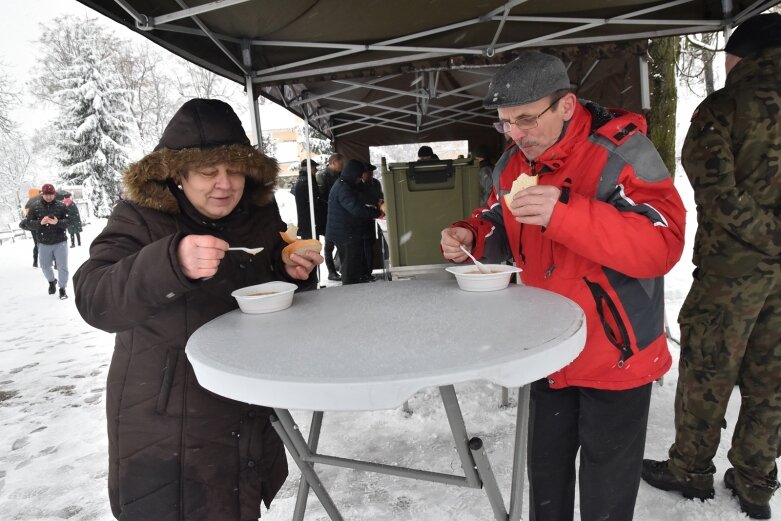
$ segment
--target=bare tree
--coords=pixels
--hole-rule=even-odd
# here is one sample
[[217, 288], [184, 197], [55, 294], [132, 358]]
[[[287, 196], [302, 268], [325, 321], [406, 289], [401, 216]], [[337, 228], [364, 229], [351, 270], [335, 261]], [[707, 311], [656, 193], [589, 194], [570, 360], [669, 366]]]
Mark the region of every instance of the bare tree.
[[11, 109], [13, 105], [19, 102], [19, 93], [14, 89], [13, 84], [6, 71], [4, 65], [0, 63], [0, 135], [9, 135], [15, 127], [9, 115]]
[[22, 194], [26, 194], [27, 188], [31, 185], [32, 179], [31, 171], [32, 157], [28, 146], [24, 139], [15, 131], [0, 137], [0, 214], [9, 215], [16, 219], [21, 218], [21, 208], [26, 199], [22, 200]]
[[171, 59], [146, 42], [135, 44], [128, 44], [126, 49], [117, 55], [116, 69], [123, 85], [130, 95], [130, 108], [138, 127], [138, 132], [142, 148], [145, 153], [153, 149], [167, 124], [178, 106], [176, 96], [167, 87], [175, 83], [170, 70]]
[[[177, 75], [177, 84], [180, 101], [196, 98], [204, 98], [219, 99], [228, 102], [236, 99], [240, 93], [240, 86], [205, 69], [183, 60], [179, 60], [179, 66], [181, 73]], [[243, 105], [236, 108], [238, 113], [243, 113], [247, 110]]]
[[681, 82], [693, 93], [699, 96], [703, 95], [702, 88], [705, 87], [704, 96], [709, 95], [715, 91], [714, 68], [714, 60], [717, 51], [723, 48], [723, 40], [719, 32], [682, 36], [680, 42], [680, 52], [677, 62], [677, 72]]

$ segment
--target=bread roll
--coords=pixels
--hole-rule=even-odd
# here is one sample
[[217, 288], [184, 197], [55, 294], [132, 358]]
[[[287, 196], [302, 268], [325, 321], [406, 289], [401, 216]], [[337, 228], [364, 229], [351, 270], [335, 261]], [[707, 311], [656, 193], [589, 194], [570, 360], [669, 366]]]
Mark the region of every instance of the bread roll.
[[517, 193], [524, 189], [538, 184], [538, 176], [530, 176], [522, 172], [518, 177], [512, 184], [510, 192], [504, 196], [505, 202], [507, 206], [509, 206], [516, 193]]
[[283, 263], [287, 265], [297, 265], [289, 258], [293, 253], [300, 254], [306, 251], [315, 251], [319, 253], [322, 249], [322, 243], [316, 239], [299, 239], [290, 243], [282, 250], [281, 255]]

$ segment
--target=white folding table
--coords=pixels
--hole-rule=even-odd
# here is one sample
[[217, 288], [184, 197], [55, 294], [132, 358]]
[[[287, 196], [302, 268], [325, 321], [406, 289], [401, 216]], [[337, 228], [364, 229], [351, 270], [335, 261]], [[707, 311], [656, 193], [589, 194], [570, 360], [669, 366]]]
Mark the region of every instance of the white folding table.
[[[585, 316], [574, 302], [551, 292], [513, 284], [503, 291], [480, 293], [461, 291], [454, 280], [412, 280], [352, 285], [296, 294], [292, 307], [272, 314], [248, 315], [236, 310], [222, 315], [198, 329], [188, 341], [186, 351], [201, 386], [222, 396], [275, 409], [273, 424], [302, 474], [294, 519], [302, 519], [310, 485], [332, 521], [343, 520], [314, 468], [314, 464], [327, 464], [485, 490], [496, 520], [520, 520], [528, 417], [529, 383], [556, 371], [574, 359], [583, 347], [586, 335]], [[420, 389], [438, 386], [464, 475], [449, 474], [336, 457], [316, 453], [323, 411], [360, 411], [396, 408]], [[519, 388], [512, 479], [508, 511], [480, 438], [469, 439], [453, 384], [475, 380], [489, 381], [502, 386]], [[307, 443], [288, 410], [293, 409], [315, 411]], [[357, 317], [372, 317], [372, 329], [355, 327]]]

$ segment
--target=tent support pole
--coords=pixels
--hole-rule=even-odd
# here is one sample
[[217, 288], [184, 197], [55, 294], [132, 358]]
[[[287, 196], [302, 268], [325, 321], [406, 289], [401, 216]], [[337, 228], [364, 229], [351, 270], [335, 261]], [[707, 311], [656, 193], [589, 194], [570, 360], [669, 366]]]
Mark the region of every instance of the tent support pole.
[[242, 53], [243, 63], [249, 72], [244, 76], [245, 80], [245, 85], [250, 112], [251, 130], [255, 138], [258, 148], [261, 152], [265, 152], [263, 145], [261, 126], [258, 104], [255, 98], [254, 91], [254, 85], [252, 79], [252, 69], [250, 48], [251, 44], [249, 40], [245, 39], [242, 43]]
[[644, 112], [648, 113], [651, 109], [649, 75], [648, 59], [647, 55], [641, 55], [639, 58], [639, 66], [640, 72], [639, 72], [641, 103], [641, 107]]

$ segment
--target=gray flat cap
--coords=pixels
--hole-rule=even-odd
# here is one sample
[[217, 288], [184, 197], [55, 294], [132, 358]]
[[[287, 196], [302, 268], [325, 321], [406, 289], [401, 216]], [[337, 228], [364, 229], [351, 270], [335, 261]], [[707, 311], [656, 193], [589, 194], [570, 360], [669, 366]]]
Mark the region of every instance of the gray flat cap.
[[554, 56], [534, 51], [528, 51], [522, 53], [513, 61], [505, 65], [494, 75], [483, 103], [484, 108], [491, 109], [528, 104], [543, 98], [558, 90], [571, 88], [566, 68], [561, 60]]

